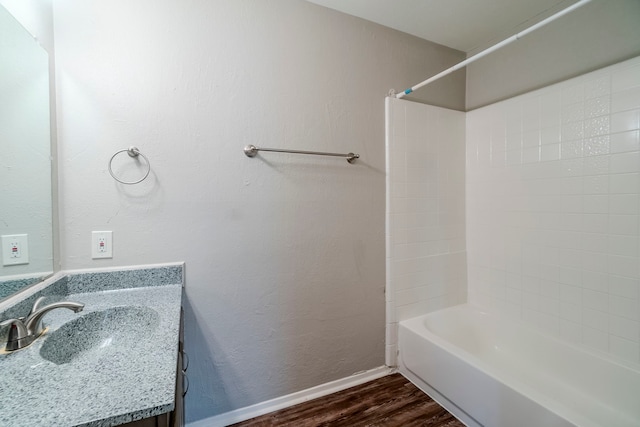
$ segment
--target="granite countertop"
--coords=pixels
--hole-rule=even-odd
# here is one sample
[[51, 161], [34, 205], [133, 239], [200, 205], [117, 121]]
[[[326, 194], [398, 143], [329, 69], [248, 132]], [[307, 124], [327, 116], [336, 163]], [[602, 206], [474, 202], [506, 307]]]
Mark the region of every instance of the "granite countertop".
[[[170, 412], [174, 409], [177, 360], [182, 290], [182, 265], [179, 270], [163, 271], [159, 277], [156, 269], [130, 270], [124, 272], [88, 273], [63, 277], [41, 292], [30, 296], [24, 305], [29, 305], [41, 294], [47, 297], [46, 303], [63, 300], [85, 303], [84, 311], [76, 314], [66, 309], [54, 309], [43, 317], [48, 330], [27, 348], [0, 356], [0, 368], [3, 378], [3, 386], [0, 392], [0, 425], [10, 425], [14, 427], [59, 426], [113, 426]], [[86, 334], [88, 342], [95, 343], [87, 346], [88, 351], [82, 351], [70, 358], [61, 355], [64, 351], [63, 346], [53, 345], [57, 330], [67, 324], [58, 334], [69, 328], [70, 323], [87, 316], [92, 330]], [[123, 309], [136, 313], [136, 322], [109, 321], [108, 316]], [[15, 315], [8, 309], [0, 313], [1, 320]], [[93, 330], [95, 325], [108, 331], [98, 336]], [[80, 349], [85, 344], [80, 340], [73, 343]]]

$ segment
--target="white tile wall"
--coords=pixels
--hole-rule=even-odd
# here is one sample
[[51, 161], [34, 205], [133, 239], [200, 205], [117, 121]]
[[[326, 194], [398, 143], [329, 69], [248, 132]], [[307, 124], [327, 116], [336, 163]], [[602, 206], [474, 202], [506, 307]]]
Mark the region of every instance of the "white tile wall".
[[466, 185], [468, 272], [469, 301], [519, 318], [569, 341], [607, 352], [616, 357], [640, 363], [640, 57], [565, 82], [467, 113], [467, 152]]
[[412, 317], [466, 301], [465, 201], [465, 113], [389, 98], [387, 102], [387, 272], [387, 343], [386, 364], [396, 366], [397, 342], [397, 322]]

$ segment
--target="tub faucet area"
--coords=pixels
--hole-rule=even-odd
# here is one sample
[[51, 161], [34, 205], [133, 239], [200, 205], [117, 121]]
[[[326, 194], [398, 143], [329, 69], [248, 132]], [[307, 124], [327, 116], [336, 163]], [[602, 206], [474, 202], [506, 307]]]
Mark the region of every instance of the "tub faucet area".
[[41, 335], [44, 329], [42, 322], [43, 316], [53, 309], [64, 308], [69, 309], [77, 313], [83, 310], [85, 304], [69, 301], [64, 301], [52, 303], [44, 306], [40, 306], [44, 299], [40, 298], [35, 303], [29, 315], [25, 318], [14, 318], [3, 321], [0, 326], [9, 326], [5, 350], [12, 351], [21, 349], [32, 343], [35, 339]]

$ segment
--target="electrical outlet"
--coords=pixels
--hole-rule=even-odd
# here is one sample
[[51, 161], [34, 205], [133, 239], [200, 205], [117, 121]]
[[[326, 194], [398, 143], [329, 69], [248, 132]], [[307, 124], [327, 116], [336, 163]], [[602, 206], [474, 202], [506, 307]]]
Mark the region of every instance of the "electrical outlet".
[[95, 259], [109, 258], [113, 258], [113, 248], [112, 231], [92, 231], [92, 258]]
[[28, 235], [26, 234], [21, 234], [17, 235], [5, 235], [1, 236], [2, 254], [3, 264], [4, 266], [28, 264], [29, 262]]

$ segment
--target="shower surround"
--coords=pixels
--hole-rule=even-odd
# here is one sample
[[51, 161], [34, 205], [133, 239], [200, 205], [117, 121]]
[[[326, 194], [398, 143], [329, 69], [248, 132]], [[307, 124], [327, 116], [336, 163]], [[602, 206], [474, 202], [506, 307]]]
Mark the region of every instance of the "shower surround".
[[640, 57], [545, 88], [467, 113], [467, 232], [469, 301], [499, 313], [517, 318], [563, 340], [603, 352], [620, 359], [640, 364], [640, 259], [639, 254], [640, 142], [639, 137], [640, 105]]
[[386, 305], [387, 314], [386, 365], [396, 366], [398, 322], [428, 312], [464, 302], [466, 298], [465, 208], [465, 113], [391, 98], [386, 99], [387, 198], [386, 237], [387, 270]]
[[[631, 389], [605, 373], [620, 365], [634, 373], [625, 378], [640, 378], [640, 57], [466, 113], [389, 99], [387, 103], [387, 363], [398, 363], [397, 348], [401, 348], [401, 361], [410, 360], [415, 366], [438, 362], [432, 357], [416, 350], [423, 344], [412, 345], [408, 333], [397, 333], [408, 329], [408, 319], [462, 303], [493, 313], [502, 322], [487, 328], [489, 336], [500, 327], [523, 322], [512, 342], [523, 341], [525, 327], [609, 364], [594, 371], [587, 369], [583, 375], [601, 377], [602, 383]], [[456, 348], [476, 366], [475, 356], [465, 351], [465, 345], [452, 341], [442, 345]], [[466, 166], [460, 168], [457, 155], [460, 137], [466, 147]], [[440, 200], [461, 200], [446, 207], [456, 206], [444, 216]], [[416, 378], [439, 392], [437, 378]], [[510, 384], [509, 372], [497, 376], [499, 382]], [[502, 345], [497, 342], [488, 346], [501, 352]], [[578, 425], [600, 425], [595, 419]], [[473, 411], [454, 399], [464, 412]], [[460, 377], [462, 371], [456, 369], [448, 374]], [[440, 236], [435, 244], [425, 236]], [[435, 372], [446, 369], [446, 364], [439, 364]], [[473, 384], [473, 378], [462, 379], [465, 384]], [[465, 186], [450, 185], [464, 180]]]

